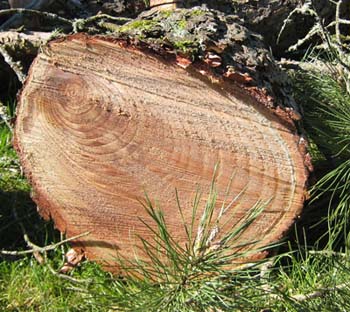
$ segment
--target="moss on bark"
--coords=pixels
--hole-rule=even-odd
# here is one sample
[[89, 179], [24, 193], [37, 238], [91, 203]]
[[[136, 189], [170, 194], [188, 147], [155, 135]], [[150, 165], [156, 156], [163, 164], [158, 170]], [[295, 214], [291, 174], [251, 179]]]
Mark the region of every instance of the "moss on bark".
[[286, 75], [276, 65], [270, 52], [259, 34], [249, 31], [238, 17], [234, 15], [228, 15], [216, 10], [212, 10], [201, 7], [196, 7], [189, 9], [179, 9], [172, 11], [163, 11], [153, 10], [144, 12], [136, 19], [120, 27], [115, 34], [118, 37], [137, 39], [145, 42], [154, 49], [161, 48], [174, 51], [174, 53], [185, 57], [192, 61], [203, 60], [210, 64], [217, 75], [231, 77], [238, 82], [250, 87], [257, 87], [266, 91], [266, 96], [271, 98], [271, 106], [291, 107], [298, 112], [298, 108], [291, 95], [290, 88], [290, 83]]

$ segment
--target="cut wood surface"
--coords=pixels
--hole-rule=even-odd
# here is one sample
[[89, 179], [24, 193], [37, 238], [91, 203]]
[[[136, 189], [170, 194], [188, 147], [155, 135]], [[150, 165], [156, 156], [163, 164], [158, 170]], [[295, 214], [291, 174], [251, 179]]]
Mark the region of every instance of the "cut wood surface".
[[151, 8], [156, 7], [158, 7], [163, 10], [167, 10], [176, 9], [181, 1], [165, 0], [150, 0], [150, 6]]
[[89, 258], [112, 264], [117, 252], [129, 258], [133, 257], [135, 246], [139, 245], [138, 234], [146, 239], [152, 235], [139, 219], [152, 223], [140, 202], [146, 192], [163, 210], [171, 232], [177, 241], [184, 245], [185, 239], [181, 217], [176, 205], [175, 192], [177, 188], [186, 220], [190, 221], [194, 197], [198, 184], [203, 192], [201, 204], [202, 209], [212, 180], [215, 165], [219, 164], [216, 180], [219, 207], [225, 198], [229, 201], [241, 193], [238, 200], [226, 214], [234, 225], [258, 201], [270, 201], [263, 212], [243, 234], [240, 242], [259, 240], [259, 246], [273, 242], [282, 236], [301, 212], [307, 175], [304, 163], [305, 153], [299, 145], [300, 138], [287, 116], [283, 120], [259, 102], [238, 84], [211, 74], [209, 67], [203, 62], [194, 63], [185, 69], [178, 65], [173, 53], [160, 55], [145, 47], [136, 47], [124, 40], [75, 35], [49, 43], [35, 60], [20, 96], [15, 134], [15, 143], [25, 171], [33, 186], [35, 200], [42, 215], [47, 218], [53, 218], [58, 229], [71, 236], [90, 231], [90, 235], [79, 239], [76, 244], [84, 247]]

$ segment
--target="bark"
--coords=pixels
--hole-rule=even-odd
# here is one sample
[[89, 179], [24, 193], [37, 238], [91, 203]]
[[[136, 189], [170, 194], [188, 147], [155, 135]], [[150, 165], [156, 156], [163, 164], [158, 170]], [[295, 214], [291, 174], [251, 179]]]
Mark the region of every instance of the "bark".
[[[247, 28], [262, 35], [266, 44], [271, 47], [275, 57], [283, 57], [288, 56], [287, 49], [298, 41], [298, 39], [303, 38], [311, 28], [315, 22], [314, 16], [295, 14], [283, 33], [278, 43], [277, 39], [283, 24], [291, 12], [295, 9], [302, 6], [305, 1], [301, 0], [222, 0], [218, 1], [210, 0], [199, 1], [191, 0], [181, 1], [151, 0], [151, 6], [156, 6], [160, 3], [171, 3], [163, 7], [169, 9], [175, 7], [184, 7], [189, 8], [200, 5], [203, 8], [215, 9], [228, 15], [235, 15], [239, 17]], [[69, 1], [65, 0], [55, 1], [40, 1], [23, 0], [19, 1], [13, 1], [17, 7], [27, 3], [35, 3], [34, 8], [56, 13], [62, 16], [70, 18], [79, 18], [94, 15], [100, 12], [109, 14], [113, 16], [120, 16], [135, 17], [147, 8], [144, 0], [134, 0], [130, 1], [120, 0], [98, 1], [93, 0], [79, 1]], [[335, 12], [335, 6], [329, 0], [314, 0], [313, 5], [314, 9], [319, 13], [320, 19], [327, 23], [334, 20]], [[20, 16], [16, 16], [16, 23], [11, 23], [12, 28], [18, 27], [22, 24], [31, 25], [32, 29], [40, 30], [42, 22], [36, 18], [31, 20], [26, 19]], [[340, 15], [346, 19], [350, 12], [349, 0], [344, 0]], [[7, 1], [0, 1], [0, 9], [9, 7]], [[344, 26], [342, 30], [345, 35], [349, 34], [347, 28]], [[305, 52], [301, 50], [300, 54], [302, 57]], [[307, 43], [304, 48], [309, 48]], [[4, 21], [3, 17], [0, 22]]]
[[[288, 56], [287, 49], [306, 35], [315, 23], [315, 17], [308, 14], [297, 13], [293, 15], [285, 30], [277, 41], [281, 29], [286, 20], [295, 9], [301, 8], [305, 1], [301, 0], [221, 0], [217, 1], [211, 0], [198, 1], [194, 0], [188, 0], [184, 1], [173, 1], [178, 8], [187, 7], [200, 6], [220, 11], [228, 15], [235, 14], [241, 19], [247, 28], [262, 35], [266, 44], [271, 48], [275, 57], [284, 57]], [[325, 25], [335, 20], [335, 4], [328, 0], [313, 0], [311, 8], [315, 10]], [[350, 0], [343, 0], [343, 4], [341, 8], [341, 17], [347, 19], [350, 13]], [[343, 27], [342, 32], [346, 37], [349, 33], [348, 27]], [[158, 3], [167, 3], [172, 2], [165, 0], [155, 0], [151, 2]], [[300, 49], [298, 52], [300, 56], [304, 56], [305, 50]], [[308, 49], [311, 42], [307, 42], [304, 49]], [[314, 38], [314, 43], [318, 38]]]
[[[176, 1], [174, 5], [179, 8], [186, 7], [200, 6], [220, 11], [228, 15], [236, 14], [241, 19], [247, 28], [260, 34], [264, 37], [265, 42], [272, 48], [274, 55], [279, 56], [283, 55], [286, 49], [293, 44], [300, 38], [304, 37], [314, 22], [313, 18], [305, 18], [296, 20], [287, 27], [285, 34], [281, 38], [277, 44], [278, 35], [284, 22], [290, 13], [296, 8], [301, 6], [304, 1], [300, 0], [234, 0], [222, 0], [218, 1], [210, 0], [201, 1], [191, 0], [189, 1]], [[160, 0], [155, 0], [150, 3], [158, 6], [160, 2], [167, 3], [172, 1]], [[172, 5], [169, 4], [164, 6], [165, 9]]]
[[156, 199], [164, 213], [174, 239], [184, 246], [186, 237], [174, 195], [177, 188], [186, 222], [191, 222], [192, 204], [195, 190], [198, 184], [204, 193], [195, 221], [197, 225], [210, 186], [215, 165], [219, 163], [216, 180], [218, 192], [217, 213], [226, 196], [228, 202], [240, 193], [239, 199], [225, 214], [220, 235], [231, 228], [259, 201], [269, 201], [264, 211], [244, 232], [237, 243], [260, 241], [248, 247], [254, 248], [279, 240], [302, 211], [307, 173], [305, 148], [292, 119], [301, 119], [296, 106], [288, 92], [288, 81], [275, 65], [259, 36], [250, 32], [232, 19], [216, 12], [196, 8], [173, 13], [151, 12], [121, 28], [117, 38], [80, 35], [69, 36], [49, 43], [36, 58], [20, 96], [15, 134], [15, 144], [26, 174], [31, 182], [40, 213], [47, 218], [53, 218], [57, 227], [71, 236], [88, 231], [91, 235], [77, 240], [76, 244], [84, 248], [89, 258], [112, 264], [117, 252], [128, 259], [133, 257], [135, 248], [139, 243], [137, 236], [148, 239], [153, 235], [139, 219], [151, 223], [150, 218], [138, 201], [146, 192], [151, 199]]
[[147, 11], [140, 15], [138, 19], [132, 21], [120, 27], [118, 35], [124, 38], [135, 38], [147, 43], [157, 49], [158, 46], [171, 49], [175, 48], [176, 52], [194, 60], [203, 60], [209, 62], [208, 58], [217, 56], [221, 59], [219, 65], [212, 68], [216, 74], [229, 77], [243, 84], [245, 88], [250, 88], [253, 93], [255, 88], [264, 89], [266, 105], [271, 107], [276, 106], [292, 108], [296, 114], [300, 113], [299, 108], [291, 95], [291, 85], [288, 78], [278, 67], [264, 42], [263, 37], [256, 33], [249, 31], [237, 17], [232, 15], [227, 15], [216, 10], [210, 10], [199, 7], [188, 9], [177, 10], [171, 13], [160, 11]]

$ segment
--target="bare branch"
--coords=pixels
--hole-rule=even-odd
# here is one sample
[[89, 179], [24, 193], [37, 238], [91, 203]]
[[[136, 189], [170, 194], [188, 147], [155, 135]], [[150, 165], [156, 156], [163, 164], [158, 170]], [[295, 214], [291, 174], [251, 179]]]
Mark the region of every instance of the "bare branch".
[[88, 280], [80, 280], [72, 277], [68, 275], [63, 274], [56, 271], [55, 271], [49, 263], [46, 263], [46, 265], [52, 274], [62, 279], [64, 279], [74, 283], [78, 283], [82, 284], [83, 283], [88, 283], [92, 281]]
[[317, 17], [317, 13], [311, 8], [312, 4], [312, 2], [311, 0], [307, 0], [303, 5], [302, 7], [298, 8], [296, 8], [290, 12], [286, 19], [285, 19], [277, 38], [276, 42], [279, 43], [280, 39], [281, 36], [285, 29], [288, 24], [292, 22], [292, 16], [296, 14], [306, 15], [309, 14], [309, 15]]
[[[6, 125], [11, 132], [13, 132], [13, 128], [11, 124], [10, 123], [11, 118], [10, 117], [6, 112], [6, 108], [4, 104], [0, 101], [0, 117]], [[0, 52], [1, 54], [1, 49]]]
[[306, 294], [300, 294], [292, 296], [290, 297], [293, 299], [299, 302], [300, 302], [321, 297], [322, 297], [328, 293], [329, 293], [344, 289], [345, 288], [350, 286], [350, 283], [342, 283], [344, 284], [337, 285], [333, 287], [322, 288], [313, 292]]
[[0, 10], [0, 16], [13, 15], [15, 15], [1, 25], [0, 30], [4, 30], [10, 28], [12, 24], [16, 21], [15, 17], [19, 15], [16, 14], [25, 15], [35, 16], [40, 16], [53, 21], [72, 26], [72, 21], [68, 19], [58, 16], [57, 14], [40, 11], [28, 9], [18, 8], [14, 9]]
[[342, 0], [339, 0], [336, 4], [335, 21], [335, 29], [336, 39], [338, 43], [341, 43], [340, 32], [340, 22], [339, 24], [340, 16], [340, 8], [342, 4]]
[[304, 38], [298, 40], [296, 44], [293, 45], [288, 48], [288, 51], [295, 51], [301, 46], [309, 40], [314, 36], [320, 32], [320, 28], [318, 24], [316, 23], [307, 34]]
[[334, 256], [338, 256], [341, 257], [346, 258], [350, 257], [350, 255], [346, 253], [343, 253], [330, 250], [323, 250], [319, 251], [311, 250], [310, 249], [309, 254], [316, 255]]
[[[132, 19], [121, 17], [115, 17], [105, 14], [98, 14], [85, 19], [76, 19], [76, 20], [72, 22], [73, 32], [76, 33], [82, 31], [86, 29], [86, 27], [89, 23], [98, 22], [98, 25], [103, 27], [106, 28], [111, 28], [113, 27], [108, 27], [108, 23], [114, 25], [114, 27], [117, 27], [117, 25], [122, 25], [131, 20]], [[107, 26], [107, 27], [103, 24], [107, 22], [101, 21], [102, 20], [108, 20], [113, 21], [113, 24], [108, 22]]]
[[[35, 252], [45, 253], [45, 252], [53, 250], [62, 245], [68, 242], [73, 241], [79, 238], [86, 236], [90, 234], [90, 232], [86, 232], [81, 234], [80, 234], [63, 240], [57, 243], [51, 244], [47, 246], [41, 247], [34, 244], [30, 242], [30, 246], [32, 249], [21, 251], [10, 251], [2, 250], [1, 249], [0, 254], [5, 255], [18, 256], [22, 255], [31, 254]], [[28, 240], [29, 239], [25, 237], [25, 239], [28, 245]]]

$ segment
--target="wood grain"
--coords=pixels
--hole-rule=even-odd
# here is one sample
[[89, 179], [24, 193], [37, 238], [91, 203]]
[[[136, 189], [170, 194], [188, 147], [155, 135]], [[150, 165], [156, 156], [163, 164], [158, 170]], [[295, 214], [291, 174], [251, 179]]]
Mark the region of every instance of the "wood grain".
[[19, 99], [18, 115], [15, 133], [15, 142], [25, 171], [33, 186], [35, 200], [43, 217], [53, 218], [57, 227], [71, 236], [88, 231], [92, 233], [78, 242], [86, 249], [89, 258], [112, 264], [117, 251], [127, 257], [132, 257], [140, 235], [146, 238], [151, 235], [139, 219], [151, 222], [139, 200], [144, 198], [144, 191], [162, 207], [171, 232], [178, 241], [184, 243], [185, 237], [175, 199], [175, 187], [178, 191], [186, 219], [190, 220], [194, 195], [198, 184], [203, 192], [201, 204], [203, 208], [212, 178], [215, 165], [219, 164], [216, 182], [218, 193], [218, 206], [223, 202], [228, 187], [228, 201], [244, 190], [238, 201], [227, 214], [234, 224], [258, 201], [271, 201], [264, 211], [242, 235], [242, 241], [259, 239], [261, 245], [280, 239], [303, 207], [305, 183], [307, 176], [304, 164], [304, 156], [299, 150], [296, 132], [238, 87], [225, 81], [214, 83], [191, 65], [186, 71], [173, 62], [144, 50], [138, 49], [119, 41], [77, 35], [50, 43], [36, 59]]
[[170, 0], [150, 0], [150, 6], [151, 8], [155, 7], [158, 9], [165, 10], [169, 10], [176, 9], [182, 1]]

